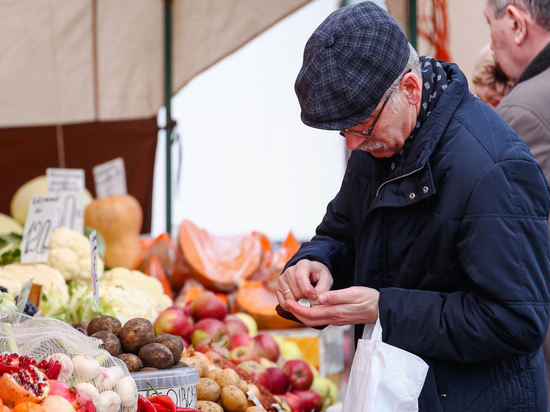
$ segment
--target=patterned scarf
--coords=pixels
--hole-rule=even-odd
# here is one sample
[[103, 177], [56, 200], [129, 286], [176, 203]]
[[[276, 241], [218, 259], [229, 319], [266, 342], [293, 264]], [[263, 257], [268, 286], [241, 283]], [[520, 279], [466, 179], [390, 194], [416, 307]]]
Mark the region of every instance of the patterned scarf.
[[423, 79], [422, 98], [420, 110], [417, 118], [417, 122], [415, 127], [408, 139], [406, 141], [403, 150], [406, 150], [410, 146], [413, 139], [417, 134], [424, 122], [431, 113], [434, 108], [439, 97], [445, 90], [448, 86], [448, 80], [446, 72], [442, 67], [439, 61], [429, 56], [421, 56], [420, 59], [421, 70]]

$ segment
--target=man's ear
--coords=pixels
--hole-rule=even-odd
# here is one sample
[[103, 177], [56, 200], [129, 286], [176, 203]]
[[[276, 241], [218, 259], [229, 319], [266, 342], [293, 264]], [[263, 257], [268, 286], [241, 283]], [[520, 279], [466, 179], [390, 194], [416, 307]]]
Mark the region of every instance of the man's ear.
[[405, 75], [402, 81], [402, 87], [404, 88], [408, 100], [410, 105], [415, 105], [421, 100], [422, 96], [422, 80], [418, 78], [415, 74], [411, 72]]
[[508, 5], [506, 8], [506, 17], [508, 20], [509, 25], [509, 29], [513, 31], [513, 38], [516, 45], [521, 45], [525, 41], [527, 34], [527, 26], [528, 24], [527, 19], [528, 15], [524, 10], [514, 5]]

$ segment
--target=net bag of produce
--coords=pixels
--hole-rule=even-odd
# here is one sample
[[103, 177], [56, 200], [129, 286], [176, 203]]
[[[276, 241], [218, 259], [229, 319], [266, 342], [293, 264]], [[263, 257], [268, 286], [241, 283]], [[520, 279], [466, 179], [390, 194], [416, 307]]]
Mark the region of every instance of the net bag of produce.
[[[84, 334], [67, 323], [47, 317], [32, 317], [11, 311], [0, 311], [0, 364], [13, 365], [22, 368], [26, 367], [31, 359], [44, 369], [55, 366], [57, 377], [53, 379], [46, 379], [49, 385], [48, 395], [57, 394], [63, 396], [68, 390], [75, 395], [75, 390], [70, 387], [76, 388], [76, 397], [81, 394], [81, 403], [92, 402], [96, 412], [135, 412], [137, 408], [138, 393], [136, 384], [124, 362], [110, 354], [100, 347], [102, 341]], [[83, 404], [83, 411], [88, 412], [94, 408], [86, 408]], [[2, 390], [0, 378], [0, 391]]]

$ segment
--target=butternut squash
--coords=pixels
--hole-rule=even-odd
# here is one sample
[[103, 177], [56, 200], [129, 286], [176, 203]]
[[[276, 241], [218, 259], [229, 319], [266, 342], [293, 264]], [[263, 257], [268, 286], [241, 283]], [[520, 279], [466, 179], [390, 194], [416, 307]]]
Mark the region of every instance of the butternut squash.
[[260, 239], [252, 233], [232, 236], [216, 236], [201, 228], [188, 220], [184, 220], [180, 226], [178, 237], [181, 250], [192, 275], [208, 289], [218, 292], [230, 292], [235, 290], [240, 282], [248, 278], [258, 270], [262, 256], [262, 247]]
[[139, 237], [141, 230], [143, 219], [143, 213], [140, 205], [136, 198], [128, 194], [123, 195], [115, 195], [93, 200], [85, 209], [85, 225], [93, 228], [102, 234], [105, 242], [105, 253], [104, 262], [106, 266], [111, 268], [120, 267], [131, 269], [134, 265], [141, 252], [140, 240]]

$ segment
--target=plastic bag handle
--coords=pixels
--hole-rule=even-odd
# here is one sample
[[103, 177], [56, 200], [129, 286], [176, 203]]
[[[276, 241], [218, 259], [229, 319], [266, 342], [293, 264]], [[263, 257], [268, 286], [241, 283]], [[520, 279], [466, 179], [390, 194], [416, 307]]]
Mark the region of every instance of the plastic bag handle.
[[382, 341], [382, 328], [380, 323], [380, 319], [378, 316], [376, 323], [374, 324], [365, 324], [363, 332], [362, 339], [377, 341]]

